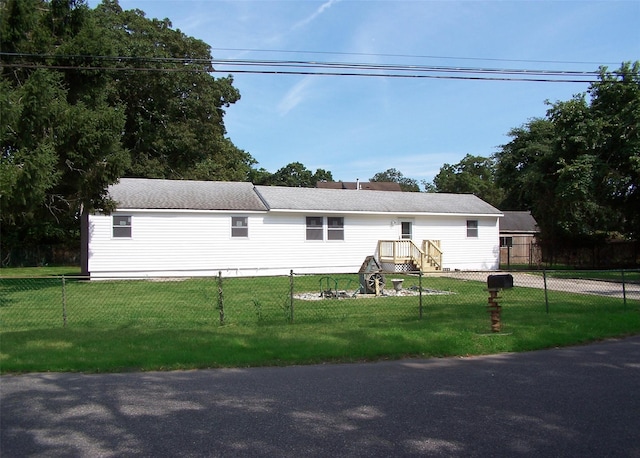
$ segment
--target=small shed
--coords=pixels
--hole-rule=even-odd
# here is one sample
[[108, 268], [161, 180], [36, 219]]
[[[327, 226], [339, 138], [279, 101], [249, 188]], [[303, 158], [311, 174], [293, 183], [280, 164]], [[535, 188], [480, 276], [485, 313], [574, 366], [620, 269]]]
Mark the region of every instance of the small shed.
[[499, 233], [500, 239], [500, 262], [501, 266], [509, 266], [517, 264], [532, 266], [541, 263], [541, 251], [537, 241], [537, 237], [539, 230], [536, 221], [529, 211], [504, 211], [500, 223]]

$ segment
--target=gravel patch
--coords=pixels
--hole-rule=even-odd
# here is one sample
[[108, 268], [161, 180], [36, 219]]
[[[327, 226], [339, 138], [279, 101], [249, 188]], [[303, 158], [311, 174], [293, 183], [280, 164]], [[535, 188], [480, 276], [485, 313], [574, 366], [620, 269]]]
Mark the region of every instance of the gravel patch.
[[[389, 290], [383, 290], [381, 294], [376, 296], [375, 294], [363, 294], [358, 291], [360, 290], [341, 291], [335, 292], [336, 291], [318, 292], [310, 292], [295, 294], [293, 298], [308, 301], [314, 301], [330, 299], [372, 299], [388, 297], [406, 297], [419, 296], [419, 291], [417, 287], [413, 288], [399, 290], [401, 291]], [[422, 295], [444, 295], [455, 294], [454, 292], [423, 288]]]

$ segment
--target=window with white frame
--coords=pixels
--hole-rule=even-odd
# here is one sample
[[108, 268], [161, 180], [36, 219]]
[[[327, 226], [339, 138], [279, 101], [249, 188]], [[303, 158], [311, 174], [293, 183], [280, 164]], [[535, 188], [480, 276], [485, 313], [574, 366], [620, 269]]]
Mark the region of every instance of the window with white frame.
[[470, 238], [477, 238], [478, 236], [478, 221], [476, 220], [467, 220], [467, 237]]
[[132, 234], [132, 227], [131, 216], [125, 215], [113, 215], [112, 219], [113, 235], [114, 238], [131, 238]]
[[232, 227], [231, 232], [231, 236], [235, 238], [248, 238], [248, 217], [232, 217], [231, 220]]
[[328, 217], [327, 220], [328, 224], [328, 228], [327, 239], [330, 240], [344, 240], [344, 217]]
[[323, 240], [323, 217], [306, 217], [306, 240]]

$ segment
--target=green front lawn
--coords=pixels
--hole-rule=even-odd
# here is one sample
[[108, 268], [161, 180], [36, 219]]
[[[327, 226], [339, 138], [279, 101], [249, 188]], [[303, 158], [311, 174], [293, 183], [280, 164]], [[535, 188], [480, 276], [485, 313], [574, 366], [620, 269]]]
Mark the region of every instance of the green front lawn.
[[65, 275], [69, 276], [80, 275], [80, 267], [70, 266], [55, 266], [53, 267], [39, 267], [9, 268], [0, 268], [0, 278], [5, 277], [5, 278], [12, 277], [35, 277], [56, 276]]
[[[503, 329], [500, 333], [490, 333], [486, 283], [425, 276], [422, 287], [440, 294], [423, 295], [422, 316], [420, 320], [419, 298], [415, 296], [349, 299], [295, 300], [291, 314], [290, 277], [223, 279], [221, 290], [216, 277], [173, 281], [84, 281], [60, 278], [10, 278], [0, 277], [0, 371], [7, 373], [38, 371], [85, 371], [89, 372], [280, 365], [360, 361], [411, 356], [436, 357], [530, 350], [579, 343], [640, 332], [640, 303], [628, 300], [626, 307], [620, 299], [554, 292], [549, 292], [550, 312], [546, 313], [544, 292], [533, 288], [516, 288], [501, 293]], [[294, 277], [294, 292], [318, 295], [322, 287], [321, 276]], [[357, 275], [334, 276], [345, 289], [359, 284]], [[418, 285], [417, 277], [405, 277], [405, 289]]]

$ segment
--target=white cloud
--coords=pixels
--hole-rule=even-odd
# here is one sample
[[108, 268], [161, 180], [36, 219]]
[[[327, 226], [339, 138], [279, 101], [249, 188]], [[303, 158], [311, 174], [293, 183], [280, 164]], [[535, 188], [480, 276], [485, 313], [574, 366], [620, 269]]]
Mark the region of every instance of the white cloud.
[[316, 11], [306, 18], [296, 23], [291, 29], [297, 29], [302, 27], [308, 24], [314, 20], [334, 4], [339, 2], [341, 0], [328, 0], [319, 7]]
[[278, 104], [277, 108], [278, 112], [281, 116], [284, 116], [301, 103], [308, 98], [312, 77], [307, 76], [291, 88], [284, 96]]

